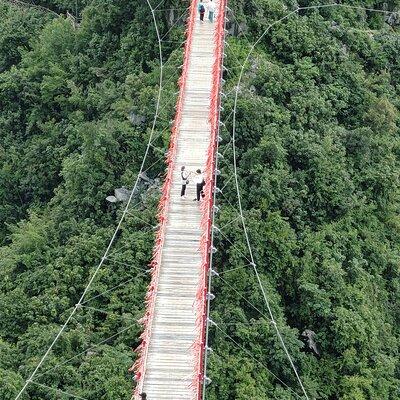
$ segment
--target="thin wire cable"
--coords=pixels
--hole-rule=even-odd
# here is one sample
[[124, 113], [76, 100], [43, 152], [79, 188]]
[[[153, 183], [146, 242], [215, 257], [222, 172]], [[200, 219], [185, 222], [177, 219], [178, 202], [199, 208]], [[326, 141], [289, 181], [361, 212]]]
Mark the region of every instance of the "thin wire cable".
[[151, 148], [159, 153], [163, 155], [163, 159], [165, 156], [166, 150], [156, 146], [153, 145], [155, 144], [151, 144]]
[[127, 212], [127, 216], [128, 215], [140, 221], [146, 225], [152, 228], [154, 227], [154, 226], [147, 222], [145, 220], [138, 216], [130, 212]]
[[137, 326], [137, 322], [133, 324], [132, 324], [112, 335], [90, 347], [87, 348], [81, 352], [63, 362], [59, 363], [45, 371], [39, 374], [37, 374], [36, 379], [42, 376], [47, 374], [52, 371], [70, 362], [89, 351], [94, 349], [125, 332], [132, 328]]
[[[160, 12], [173, 10], [180, 11], [184, 10], [184, 8], [180, 7], [182, 8], [172, 8], [160, 9], [156, 8], [158, 9], [154, 9], [154, 11]], [[186, 9], [187, 11], [187, 8]]]
[[223, 157], [225, 155], [231, 144], [232, 140], [232, 139], [231, 137], [228, 143], [227, 143], [225, 148], [223, 152], [221, 153]]
[[143, 270], [138, 267], [135, 266], [127, 263], [116, 260], [114, 258], [108, 257], [107, 260], [118, 265], [124, 266], [128, 268], [132, 268], [138, 270], [139, 272], [139, 274], [135, 276], [135, 278], [138, 276], [146, 276], [147, 273], [148, 275], [148, 270]]
[[149, 0], [146, 0], [152, 13], [153, 20], [157, 35], [158, 41], [160, 64], [160, 76], [159, 91], [156, 105], [156, 109], [154, 117], [151, 131], [143, 159], [141, 164], [140, 171], [137, 177], [128, 201], [117, 226], [111, 239], [101, 260], [93, 273], [78, 302], [61, 328], [34, 370], [24, 384], [24, 385], [16, 397], [15, 400], [19, 399], [35, 376], [37, 372], [64, 331], [86, 295], [104, 262], [115, 240], [127, 213], [135, 191], [140, 178], [140, 175], [143, 170], [150, 148], [157, 120], [160, 104], [162, 83], [163, 79], [163, 72], [162, 49], [160, 36], [157, 23], [153, 9], [150, 4]]
[[305, 397], [308, 400], [309, 398], [299, 375], [281, 334], [275, 320], [263, 285], [254, 260], [253, 253], [248, 234], [246, 224], [244, 220], [243, 211], [241, 201], [241, 195], [238, 180], [236, 154], [236, 147], [235, 143], [236, 135], [236, 119], [237, 103], [240, 85], [243, 76], [244, 68], [255, 48], [269, 31], [271, 28], [287, 19], [301, 10], [314, 9], [332, 7], [343, 7], [357, 9], [362, 9], [368, 11], [375, 11], [387, 14], [393, 14], [393, 12], [372, 9], [356, 6], [351, 6], [340, 4], [330, 4], [326, 5], [301, 7], [299, 7], [292, 11], [273, 23], [271, 23], [252, 45], [245, 59], [241, 69], [235, 90], [233, 121], [232, 133], [233, 145], [233, 157], [235, 181], [240, 213], [244, 232], [251, 260], [252, 260], [253, 268], [265, 301], [273, 325], [276, 331], [282, 346], [294, 372]]
[[251, 302], [242, 295], [241, 295], [239, 291], [230, 284], [224, 279], [220, 276], [217, 278], [220, 280], [231, 289], [242, 299], [254, 309], [262, 316], [268, 321], [271, 322], [270, 318], [265, 315], [262, 311]]
[[297, 397], [301, 399], [301, 396], [300, 396], [287, 384], [280, 378], [275, 374], [262, 362], [253, 356], [251, 352], [242, 346], [234, 339], [221, 328], [218, 324], [214, 322], [212, 325], [216, 327], [224, 336], [228, 338], [238, 347], [245, 352], [256, 362], [260, 365], [268, 372], [277, 380], [290, 391]]
[[[162, 89], [163, 89], [170, 83], [173, 78], [177, 79], [176, 71], [173, 71], [173, 74], [167, 79], [163, 82], [163, 84]], [[168, 61], [169, 61], [173, 58], [171, 58], [164, 64], [164, 68]], [[159, 109], [161, 110], [164, 108]]]
[[129, 322], [136, 322], [136, 326], [137, 324], [139, 327], [140, 323], [136, 320], [135, 320], [130, 317], [122, 315], [119, 315], [114, 312], [110, 311], [108, 311], [94, 307], [82, 305], [85, 309], [91, 310], [105, 315], [112, 315], [117, 318]]
[[156, 135], [155, 136], [153, 139], [153, 140], [151, 144], [152, 144], [161, 137], [162, 137], [163, 133], [164, 135], [165, 133], [170, 131], [172, 129], [169, 127], [167, 128], [165, 128]]
[[185, 9], [185, 10], [171, 26], [167, 32], [161, 37], [161, 41], [167, 36], [174, 27], [182, 18], [183, 17], [184, 17], [187, 12], [188, 8]]
[[25, 2], [20, 0], [0, 0], [0, 2], [7, 3], [5, 4], [15, 5], [20, 7], [29, 8], [34, 8], [50, 14], [52, 14], [57, 17], [60, 17], [60, 15], [54, 11], [50, 9], [43, 6], [37, 5], [30, 3]]
[[[156, 5], [157, 6], [152, 9], [155, 11], [156, 11], [160, 5], [164, 3], [166, 0], [162, 0]], [[151, 5], [150, 6], [151, 8]]]
[[226, 240], [230, 243], [233, 248], [237, 250], [240, 255], [247, 261], [250, 263], [252, 263], [252, 261], [246, 256], [244, 254], [227, 236], [220, 230], [220, 229], [219, 227], [219, 232], [224, 238]]
[[160, 148], [155, 146], [156, 145], [151, 144], [152, 149], [158, 152], [158, 153], [162, 153], [163, 155], [163, 159], [165, 156], [165, 150], [164, 150]]
[[236, 209], [238, 208], [233, 205], [232, 204], [227, 198], [221, 190], [221, 193], [220, 193], [228, 203], [229, 205], [235, 212], [236, 213], [240, 215], [238, 210]]
[[237, 220], [239, 220], [241, 218], [240, 215], [236, 215], [238, 216], [236, 217], [225, 224], [220, 228], [218, 229], [222, 229], [221, 230], [228, 226], [229, 225], [230, 225]]
[[[123, 286], [132, 281], [137, 278], [136, 277], [136, 276], [128, 279], [115, 286], [92, 297], [88, 299], [81, 303], [82, 307], [83, 306], [91, 301], [108, 293], [111, 292], [116, 289]], [[145, 276], [144, 274], [143, 276]]]
[[[114, 257], [123, 255], [126, 250], [128, 250], [128, 247], [132, 246], [132, 243], [129, 242], [119, 247], [114, 251], [113, 251], [108, 255], [107, 259], [114, 260], [115, 260]], [[157, 228], [158, 224], [151, 227], [151, 228], [146, 226], [140, 229], [140, 232], [147, 233], [149, 233]]]
[[226, 116], [223, 122], [224, 125], [232, 115], [233, 113], [233, 108], [228, 115], [229, 116]]
[[[245, 32], [241, 27], [240, 24], [232, 10], [231, 11], [230, 17], [231, 15], [235, 21], [239, 31], [240, 32], [244, 35], [245, 39], [250, 43], [250, 39], [249, 38]], [[254, 6], [259, 9], [258, 5], [255, 3], [253, 3]]]
[[46, 389], [53, 391], [57, 393], [60, 393], [65, 395], [71, 397], [81, 400], [88, 400], [84, 398], [62, 390], [57, 388], [52, 387], [39, 383], [35, 381], [32, 381], [33, 384]]
[[[165, 152], [163, 155], [158, 158], [148, 167], [143, 171], [140, 173], [143, 174], [147, 172], [158, 163], [164, 160], [165, 156]], [[150, 142], [150, 147], [154, 147], [153, 142], [154, 144], [154, 139], [151, 144]], [[166, 129], [165, 131], [169, 130], [170, 129]]]
[[220, 190], [223, 191], [230, 182], [234, 177], [232, 174], [227, 181], [226, 181], [224, 185]]
[[[88, 310], [94, 311], [99, 313], [107, 315], [111, 314], [111, 312], [105, 310], [90, 306], [82, 305], [80, 305], [84, 308]], [[121, 316], [119, 315], [115, 315], [119, 318], [121, 318]]]
[[242, 266], [229, 269], [218, 272], [219, 276], [222, 275], [224, 275], [231, 272], [238, 270], [240, 270], [248, 268], [248, 267], [252, 265], [250, 264], [246, 264]]
[[399, 14], [399, 11], [391, 11], [378, 9], [370, 8], [359, 6], [355, 6], [344, 4], [325, 4], [327, 5], [321, 5], [309, 6], [299, 7], [297, 10], [317, 9], [324, 8], [338, 7], [356, 9], [364, 11], [376, 12], [386, 14]]
[[266, 304], [271, 320], [283, 347], [286, 355], [296, 376], [298, 381], [307, 400], [309, 400], [309, 398], [299, 375], [291, 357], [287, 349], [278, 327], [276, 323], [267, 297], [255, 264], [252, 250], [243, 213], [241, 198], [241, 194], [239, 186], [237, 170], [236, 151], [236, 121], [237, 103], [240, 85], [245, 67], [251, 55], [258, 43], [259, 43], [272, 27], [287, 19], [291, 16], [298, 12], [298, 10], [294, 10], [268, 26], [266, 30], [263, 32], [252, 46], [245, 59], [240, 72], [236, 87], [233, 112], [232, 141], [233, 157], [233, 161], [235, 181], [240, 215], [241, 217], [243, 229], [252, 264]]

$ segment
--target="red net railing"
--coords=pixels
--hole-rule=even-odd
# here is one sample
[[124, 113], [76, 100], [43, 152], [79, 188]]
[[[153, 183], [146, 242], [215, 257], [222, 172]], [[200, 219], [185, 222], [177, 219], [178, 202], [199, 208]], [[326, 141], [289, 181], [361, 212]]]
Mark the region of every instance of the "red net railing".
[[197, 371], [193, 384], [197, 389], [196, 400], [202, 399], [202, 391], [204, 376], [204, 366], [205, 338], [207, 319], [207, 303], [208, 277], [210, 257], [212, 220], [213, 192], [215, 185], [216, 154], [218, 149], [219, 123], [220, 117], [220, 97], [222, 74], [224, 41], [225, 31], [225, 9], [227, 4], [227, 0], [219, 0], [219, 11], [215, 23], [215, 42], [214, 59], [210, 105], [209, 120], [211, 131], [210, 145], [208, 149], [205, 170], [206, 185], [204, 189], [205, 197], [201, 205], [202, 217], [201, 225], [202, 233], [200, 245], [200, 249], [202, 258], [202, 274], [197, 296], [197, 313], [198, 337], [195, 348], [196, 349]]

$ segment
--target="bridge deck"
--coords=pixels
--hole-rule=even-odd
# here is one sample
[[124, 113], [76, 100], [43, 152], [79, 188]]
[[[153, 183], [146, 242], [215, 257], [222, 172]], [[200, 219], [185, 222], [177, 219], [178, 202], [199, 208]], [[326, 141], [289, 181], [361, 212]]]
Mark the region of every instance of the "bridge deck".
[[145, 375], [143, 381], [143, 390], [149, 400], [190, 400], [196, 397], [196, 388], [189, 388], [196, 373], [197, 361], [193, 359], [192, 347], [198, 334], [196, 327], [196, 312], [194, 305], [201, 275], [201, 256], [199, 251], [201, 231], [200, 226], [201, 214], [199, 204], [195, 200], [195, 184], [191, 182], [187, 187], [187, 199], [181, 199], [180, 194], [181, 181], [180, 169], [183, 164], [189, 171], [205, 167], [207, 151], [210, 143], [210, 126], [208, 121], [215, 45], [214, 34], [215, 25], [207, 21], [201, 22], [197, 20], [194, 29], [184, 98], [181, 123], [179, 129], [177, 150], [170, 198], [168, 206], [168, 218], [162, 255], [151, 333], [147, 355]]

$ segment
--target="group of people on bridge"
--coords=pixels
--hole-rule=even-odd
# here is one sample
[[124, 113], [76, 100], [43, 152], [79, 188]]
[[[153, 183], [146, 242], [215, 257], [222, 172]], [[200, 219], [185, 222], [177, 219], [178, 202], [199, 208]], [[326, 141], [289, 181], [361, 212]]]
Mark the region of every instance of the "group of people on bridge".
[[204, 16], [206, 12], [206, 8], [208, 12], [208, 18], [210, 22], [214, 22], [215, 8], [216, 8], [214, 0], [210, 0], [206, 3], [200, 0], [199, 4], [198, 5], [198, 9], [200, 16], [200, 21], [203, 22], [204, 20]]
[[197, 169], [195, 173], [187, 171], [185, 166], [181, 166], [181, 199], [186, 199], [186, 192], [187, 186], [191, 180], [191, 176], [194, 175], [192, 181], [196, 186], [196, 198], [193, 199], [193, 201], [200, 201], [201, 198], [204, 198], [205, 195], [203, 190], [205, 185], [204, 175], [203, 175], [201, 170]]

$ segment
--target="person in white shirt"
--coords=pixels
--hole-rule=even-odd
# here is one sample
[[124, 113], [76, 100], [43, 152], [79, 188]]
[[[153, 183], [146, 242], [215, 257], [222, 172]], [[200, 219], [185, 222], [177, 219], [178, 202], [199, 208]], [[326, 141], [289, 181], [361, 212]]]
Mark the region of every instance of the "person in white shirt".
[[214, 19], [215, 9], [215, 2], [214, 4], [213, 0], [210, 0], [208, 3], [208, 17], [210, 22], [212, 23]]
[[182, 199], [186, 199], [186, 194], [185, 196], [187, 184], [189, 183], [189, 177], [191, 173], [185, 171], [185, 166], [182, 166], [181, 169], [181, 186], [182, 184], [181, 191], [181, 197]]
[[196, 199], [195, 197], [194, 201], [200, 201], [200, 196], [203, 198], [205, 195], [203, 191], [203, 186], [204, 188], [205, 182], [204, 177], [200, 169], [196, 169], [196, 174], [194, 178], [194, 182], [196, 183]]

